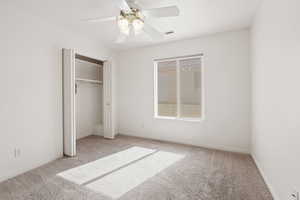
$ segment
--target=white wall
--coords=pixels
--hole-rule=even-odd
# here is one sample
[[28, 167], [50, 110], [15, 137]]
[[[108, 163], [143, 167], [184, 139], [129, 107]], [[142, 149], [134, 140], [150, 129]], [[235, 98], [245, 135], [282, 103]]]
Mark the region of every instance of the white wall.
[[[76, 105], [76, 135], [78, 139], [91, 135], [103, 135], [102, 123], [103, 107], [103, 85], [87, 83], [85, 82], [77, 81]], [[76, 78], [82, 78], [103, 81], [103, 71], [102, 66], [84, 61], [76, 60], [75, 66], [76, 70]]]
[[[247, 29], [242, 31], [222, 33], [207, 37], [196, 39], [177, 42], [150, 47], [142, 48], [121, 52], [118, 57], [118, 62], [119, 66], [118, 71], [118, 101], [119, 133], [130, 135], [196, 145], [241, 152], [249, 152], [250, 132], [250, 78], [249, 55], [249, 33]], [[153, 119], [153, 59], [160, 58], [196, 54], [199, 53], [204, 53], [204, 58], [203, 63], [204, 67], [205, 111], [205, 119], [200, 122], [193, 122]]]
[[[1, 15], [0, 20], [0, 55], [1, 59], [0, 76], [0, 89], [1, 93], [0, 104], [0, 181], [36, 167], [61, 156], [62, 156], [62, 78], [61, 53], [61, 48], [74, 48], [81, 54], [100, 59], [105, 59], [109, 54], [108, 50], [99, 46], [97, 42], [68, 31], [25, 13], [9, 5], [7, 5], [2, 1], [0, 4], [0, 11]], [[21, 157], [14, 159], [14, 147], [21, 148]]]
[[252, 31], [253, 67], [253, 124], [252, 153], [266, 180], [276, 200], [282, 199], [287, 199], [294, 188], [300, 190], [300, 147], [299, 143], [300, 139], [300, 94], [299, 90], [300, 82], [300, 0], [265, 0], [262, 5], [256, 17]]

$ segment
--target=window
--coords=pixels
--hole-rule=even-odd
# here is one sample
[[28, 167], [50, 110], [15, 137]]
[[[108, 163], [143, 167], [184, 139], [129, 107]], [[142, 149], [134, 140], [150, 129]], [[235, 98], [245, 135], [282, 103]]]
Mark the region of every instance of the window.
[[155, 113], [155, 117], [159, 118], [180, 119], [201, 119], [203, 114], [202, 101], [202, 79], [201, 56], [194, 56], [192, 57], [184, 57], [169, 59], [163, 59], [155, 61], [155, 79], [154, 77], [155, 92], [154, 97], [155, 95], [155, 107], [154, 105]]

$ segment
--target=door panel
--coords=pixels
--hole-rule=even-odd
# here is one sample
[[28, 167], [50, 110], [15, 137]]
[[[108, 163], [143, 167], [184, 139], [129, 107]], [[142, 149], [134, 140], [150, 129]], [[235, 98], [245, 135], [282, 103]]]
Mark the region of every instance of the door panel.
[[75, 104], [75, 54], [74, 50], [70, 49], [63, 49], [63, 117], [64, 121], [63, 124], [64, 154], [68, 156], [75, 156], [76, 154], [76, 137]]
[[104, 62], [103, 71], [103, 89], [104, 97], [103, 106], [104, 110], [103, 119], [104, 137], [107, 138], [113, 139], [115, 135], [115, 129], [113, 121], [113, 114], [112, 95], [112, 66], [111, 61], [106, 61]]

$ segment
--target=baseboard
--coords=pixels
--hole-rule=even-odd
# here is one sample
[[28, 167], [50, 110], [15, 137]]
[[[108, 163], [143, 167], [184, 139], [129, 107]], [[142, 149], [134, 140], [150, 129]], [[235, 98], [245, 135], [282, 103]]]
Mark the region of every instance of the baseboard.
[[0, 177], [0, 183], [12, 178], [13, 178], [20, 175], [25, 173], [31, 170], [35, 169], [44, 165], [51, 162], [56, 160], [64, 156], [62, 155], [59, 156], [45, 160], [37, 163], [31, 166], [24, 169], [18, 169], [16, 170], [12, 173], [8, 175]]
[[263, 168], [254, 155], [255, 154], [251, 154], [251, 156], [253, 159], [260, 173], [264, 180], [264, 181], [266, 184], [270, 192], [273, 197], [274, 200], [280, 200], [279, 196], [276, 193], [269, 180], [267, 177], [266, 173], [264, 172]]
[[174, 143], [180, 144], [189, 145], [206, 148], [211, 149], [219, 150], [223, 151], [239, 153], [246, 154], [250, 154], [250, 152], [249, 150], [233, 147], [231, 147], [223, 145], [219, 145], [194, 143], [181, 142], [170, 140], [153, 137], [143, 136], [138, 135], [140, 134], [134, 134], [134, 132], [130, 131], [129, 130], [130, 134], [129, 135], [128, 131], [121, 130], [118, 134], [119, 135], [131, 136], [136, 137], [142, 138], [155, 140]]
[[76, 138], [76, 140], [79, 140], [87, 137], [95, 135], [93, 136], [104, 136], [104, 135], [103, 131], [99, 131], [101, 132], [92, 132], [88, 134], [80, 136], [81, 137]]

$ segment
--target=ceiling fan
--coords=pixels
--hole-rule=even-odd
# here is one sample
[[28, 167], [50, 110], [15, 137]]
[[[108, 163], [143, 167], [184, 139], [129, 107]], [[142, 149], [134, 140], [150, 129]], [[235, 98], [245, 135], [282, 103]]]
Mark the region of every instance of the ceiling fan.
[[161, 8], [144, 9], [140, 3], [135, 0], [111, 0], [120, 10], [120, 14], [114, 17], [100, 18], [85, 19], [84, 21], [91, 22], [97, 22], [116, 21], [120, 30], [120, 34], [115, 43], [121, 43], [125, 41], [130, 36], [137, 35], [143, 32], [149, 35], [152, 39], [157, 40], [163, 39], [164, 36], [165, 35], [155, 29], [147, 20], [148, 16], [150, 19], [151, 17], [155, 18], [168, 17], [179, 16], [179, 10], [177, 6], [159, 7]]

